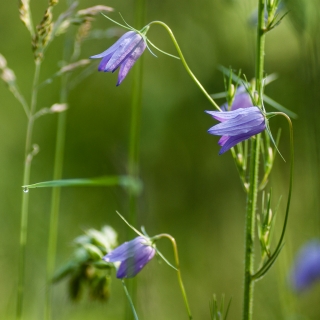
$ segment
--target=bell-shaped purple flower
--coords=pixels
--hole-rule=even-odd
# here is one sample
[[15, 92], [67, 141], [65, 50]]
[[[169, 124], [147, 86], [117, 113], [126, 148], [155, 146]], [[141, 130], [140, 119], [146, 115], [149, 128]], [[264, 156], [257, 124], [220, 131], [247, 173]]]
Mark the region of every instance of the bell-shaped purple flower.
[[320, 241], [314, 240], [309, 242], [300, 250], [298, 254], [291, 272], [291, 276], [290, 280], [293, 287], [296, 291], [302, 291], [310, 287], [316, 281], [320, 280]]
[[120, 85], [134, 64], [144, 51], [146, 47], [146, 43], [143, 37], [138, 33], [134, 31], [130, 31], [125, 33], [122, 37], [107, 50], [97, 55], [91, 56], [92, 59], [102, 58], [98, 68], [99, 71], [110, 72], [114, 72], [119, 66], [120, 68], [118, 78], [117, 86]]
[[220, 155], [224, 153], [235, 145], [242, 141], [246, 140], [255, 135], [265, 130], [266, 126], [265, 122], [265, 118], [261, 111], [258, 107], [255, 106], [251, 107], [240, 108], [230, 111], [204, 111], [212, 116], [217, 120], [221, 122], [208, 130], [210, 134], [222, 136], [221, 137], [218, 144], [222, 147], [219, 152]]
[[236, 110], [240, 108], [244, 108], [253, 107], [252, 99], [251, 98], [245, 87], [246, 86], [241, 85], [237, 88], [231, 107], [228, 106], [228, 103], [226, 103], [221, 106], [221, 110], [224, 111], [231, 111]]
[[154, 257], [156, 251], [151, 242], [144, 237], [140, 236], [132, 240], [124, 243], [102, 258], [107, 262], [120, 262], [120, 265], [117, 271], [117, 278], [121, 279], [124, 278], [129, 278], [133, 277], [142, 270], [145, 265]]

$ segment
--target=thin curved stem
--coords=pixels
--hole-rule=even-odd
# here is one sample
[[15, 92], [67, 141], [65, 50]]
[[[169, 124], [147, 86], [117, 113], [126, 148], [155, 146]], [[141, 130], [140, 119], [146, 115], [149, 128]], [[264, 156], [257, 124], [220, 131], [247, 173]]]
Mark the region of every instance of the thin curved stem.
[[221, 109], [204, 88], [202, 85], [192, 72], [187, 63], [184, 57], [176, 39], [175, 38], [173, 33], [169, 27], [164, 23], [160, 21], [154, 21], [148, 24], [150, 26], [153, 24], [158, 24], [162, 26], [166, 29], [170, 36], [175, 46], [182, 63], [184, 66], [186, 70], [193, 80], [197, 85], [210, 102], [217, 110], [221, 111]]
[[171, 235], [167, 234], [160, 234], [153, 238], [153, 239], [168, 238], [171, 242], [173, 247], [175, 260], [177, 273], [178, 279], [179, 284], [180, 288], [182, 294], [189, 318], [189, 320], [191, 320], [193, 319], [191, 313], [191, 312], [188, 301], [186, 292], [184, 286], [181, 274], [180, 267], [177, 244], [175, 240]]
[[[18, 281], [17, 300], [16, 319], [18, 320], [22, 319], [23, 300], [24, 294], [25, 271], [26, 251], [27, 234], [28, 220], [28, 214], [29, 194], [26, 192], [24, 192], [22, 198], [21, 216], [20, 239], [20, 249], [19, 266]], [[38, 88], [38, 84], [41, 65], [41, 61], [35, 61], [35, 69], [31, 101], [30, 108], [30, 115], [28, 119], [26, 138], [25, 149], [24, 173], [23, 176], [23, 185], [28, 185], [30, 182], [30, 177], [31, 165], [32, 159], [35, 154], [32, 150], [32, 139], [34, 120], [35, 120], [33, 116], [35, 114], [37, 101]]]

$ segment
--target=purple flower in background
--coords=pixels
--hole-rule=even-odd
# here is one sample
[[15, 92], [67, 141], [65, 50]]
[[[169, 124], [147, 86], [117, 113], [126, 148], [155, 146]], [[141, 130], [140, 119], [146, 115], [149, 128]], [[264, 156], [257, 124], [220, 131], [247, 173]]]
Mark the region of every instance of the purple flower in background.
[[301, 291], [306, 289], [312, 285], [315, 281], [320, 280], [320, 241], [316, 240], [313, 240], [304, 245], [298, 254], [291, 272], [291, 278], [290, 278], [293, 288], [297, 291]]
[[154, 257], [156, 251], [149, 240], [141, 236], [140, 236], [130, 241], [124, 243], [106, 255], [103, 259], [107, 262], [121, 262], [117, 272], [117, 278], [121, 279], [124, 278], [129, 278], [133, 277], [142, 270], [145, 265]]
[[110, 72], [114, 72], [119, 66], [120, 68], [118, 78], [117, 86], [120, 85], [134, 64], [144, 51], [146, 47], [146, 43], [143, 37], [138, 33], [134, 31], [130, 31], [125, 33], [122, 37], [107, 50], [97, 55], [91, 56], [92, 59], [102, 58], [98, 68], [99, 71]]
[[224, 111], [230, 111], [236, 110], [240, 108], [245, 108], [252, 107], [254, 106], [252, 102], [252, 100], [249, 93], [248, 93], [246, 88], [242, 85], [238, 87], [234, 97], [233, 102], [230, 109], [229, 108], [228, 103], [226, 103], [221, 106], [221, 110]]
[[222, 148], [220, 149], [219, 154], [220, 155], [224, 153], [238, 143], [242, 141], [246, 140], [255, 135], [265, 130], [266, 126], [265, 122], [265, 118], [261, 111], [258, 107], [252, 106], [254, 107], [249, 107], [239, 108], [235, 110], [229, 111], [204, 111], [213, 116], [213, 118], [221, 122], [208, 130], [209, 134], [217, 135], [221, 136], [221, 137], [218, 143]]

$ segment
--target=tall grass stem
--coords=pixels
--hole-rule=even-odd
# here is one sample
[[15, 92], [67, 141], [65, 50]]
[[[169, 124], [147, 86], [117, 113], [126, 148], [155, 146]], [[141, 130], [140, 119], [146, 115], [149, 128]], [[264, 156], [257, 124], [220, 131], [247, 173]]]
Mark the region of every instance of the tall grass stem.
[[[22, 199], [21, 213], [20, 232], [20, 252], [19, 259], [18, 286], [17, 295], [16, 318], [17, 320], [21, 320], [23, 317], [23, 304], [25, 288], [25, 277], [26, 255], [27, 232], [28, 226], [29, 200], [29, 196], [28, 192], [23, 192]], [[37, 105], [38, 85], [41, 66], [41, 61], [36, 59], [35, 65], [35, 69], [33, 82], [29, 116], [28, 119], [26, 136], [25, 149], [23, 181], [23, 185], [30, 185], [31, 164], [34, 154], [32, 151], [32, 140], [34, 121], [35, 120], [33, 116], [35, 114]]]
[[[143, 63], [143, 57], [141, 57], [133, 70], [133, 79], [131, 105], [131, 116], [130, 131], [129, 144], [128, 167], [129, 176], [134, 179], [139, 179], [139, 164], [140, 142], [140, 135], [141, 119], [142, 105]], [[128, 220], [131, 225], [136, 225], [137, 217], [137, 207], [138, 195], [132, 188], [129, 191], [129, 216]], [[140, 29], [143, 25], [145, 20], [146, 4], [146, 0], [135, 0], [135, 26]], [[128, 285], [128, 290], [134, 305], [136, 297], [137, 286], [136, 279], [133, 279]], [[129, 320], [132, 319], [132, 314], [130, 309], [126, 307], [126, 314], [125, 318]]]

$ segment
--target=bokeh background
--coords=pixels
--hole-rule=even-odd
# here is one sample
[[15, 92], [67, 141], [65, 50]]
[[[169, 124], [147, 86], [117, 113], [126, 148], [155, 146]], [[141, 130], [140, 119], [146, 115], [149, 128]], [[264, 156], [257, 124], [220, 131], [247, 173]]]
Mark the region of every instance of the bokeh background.
[[[144, 190], [139, 200], [137, 227], [144, 225], [150, 235], [164, 232], [172, 234], [178, 242], [183, 276], [195, 319], [209, 319], [209, 302], [213, 293], [232, 298], [230, 319], [239, 319], [242, 307], [245, 197], [230, 153], [218, 157], [217, 137], [208, 135], [206, 131], [215, 122], [203, 111], [212, 108], [188, 75], [180, 62], [160, 53], [157, 59], [146, 51], [143, 57], [143, 98], [140, 161]], [[295, 180], [290, 218], [284, 248], [278, 261], [265, 278], [255, 285], [254, 319], [320, 319], [319, 297], [320, 286], [316, 285], [304, 294], [295, 295], [288, 284], [288, 273], [297, 250], [308, 240], [320, 237], [319, 186], [319, 84], [319, 23], [320, 4], [318, 0], [287, 0], [285, 4], [290, 11], [279, 27], [267, 35], [265, 73], [277, 73], [279, 79], [266, 87], [266, 94], [300, 116], [294, 122], [295, 148]], [[171, 27], [192, 70], [207, 90], [211, 93], [224, 91], [223, 75], [217, 69], [218, 65], [241, 69], [250, 80], [254, 75], [254, 27], [250, 25], [256, 6], [254, 0], [212, 0], [164, 1], [146, 0], [146, 21], [162, 20]], [[131, 73], [119, 87], [115, 87], [117, 75], [94, 72], [70, 93], [63, 178], [83, 178], [127, 173], [132, 79]], [[25, 114], [4, 83], [0, 85], [0, 319], [13, 319], [15, 312], [18, 268], [20, 212], [26, 120]], [[100, 228], [107, 223], [118, 231], [120, 242], [127, 240], [127, 228], [116, 214], [116, 209], [126, 216], [128, 209], [128, 196], [122, 188], [63, 188], [59, 226], [57, 267], [67, 261], [73, 251], [72, 240], [88, 228]], [[30, 191], [29, 233], [27, 248], [25, 319], [43, 319], [44, 306], [46, 255], [48, 235], [51, 189], [35, 189]], [[160, 261], [153, 260], [138, 277], [138, 313], [141, 319], [187, 319], [175, 272]], [[17, 1], [0, 1], [0, 53], [6, 57], [9, 67], [14, 70], [20, 89], [29, 101], [34, 67], [29, 34], [19, 18]], [[65, 281], [54, 286], [53, 317], [60, 320], [109, 319], [123, 319], [125, 298], [120, 281], [114, 278], [112, 282], [112, 293], [108, 303], [91, 302], [85, 295], [79, 303], [70, 302]], [[33, 160], [31, 182], [52, 180], [57, 115], [46, 115], [36, 122], [33, 142], [40, 146], [40, 152]], [[119, 11], [130, 25], [134, 23], [135, 1], [90, 1], [80, 0], [79, 9], [101, 4], [115, 8], [112, 18], [120, 22]], [[40, 78], [45, 80], [58, 70], [65, 41], [63, 34], [51, 44], [46, 54]], [[287, 194], [289, 165], [278, 157], [270, 181], [276, 197]], [[60, 83], [57, 79], [40, 91], [38, 107], [48, 107], [59, 101]], [[85, 40], [80, 57], [85, 58], [103, 51], [117, 38]], [[161, 49], [175, 54], [175, 50], [165, 30], [155, 25], [148, 33], [149, 38]], [[281, 119], [272, 119], [271, 126], [275, 133], [282, 126], [280, 150], [289, 160], [289, 137], [286, 122]], [[47, 0], [30, 0], [35, 23], [39, 22], [47, 5]], [[114, 24], [99, 15], [93, 25], [94, 30], [113, 28]], [[163, 241], [158, 245], [169, 260], [173, 260], [170, 244]], [[68, 7], [62, 0], [54, 9], [55, 18]], [[284, 199], [278, 219], [280, 226], [284, 213]]]

